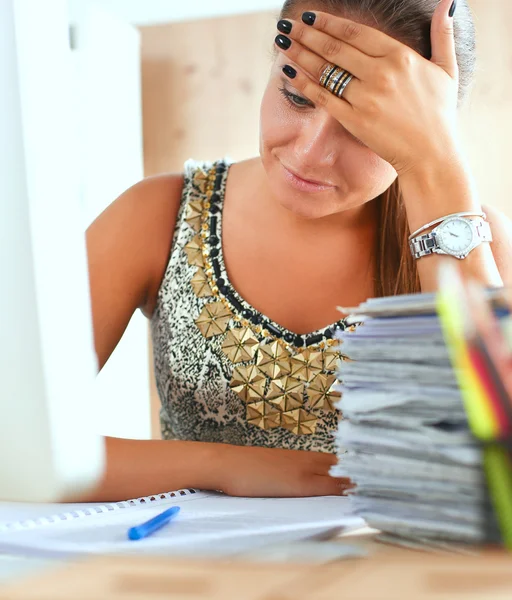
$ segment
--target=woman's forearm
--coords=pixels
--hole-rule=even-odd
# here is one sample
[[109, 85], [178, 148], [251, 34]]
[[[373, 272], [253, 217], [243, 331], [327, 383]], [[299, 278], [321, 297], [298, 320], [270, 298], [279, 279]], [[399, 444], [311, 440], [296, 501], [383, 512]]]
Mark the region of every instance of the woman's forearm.
[[222, 471], [220, 467], [224, 445], [195, 442], [156, 440], [137, 440], [114, 438], [106, 438], [106, 467], [104, 475], [95, 489], [84, 497], [70, 499], [76, 501], [101, 502], [123, 500], [185, 488], [218, 489], [221, 485], [219, 478]]
[[[469, 211], [482, 212], [482, 207], [477, 198], [474, 183], [468, 171], [459, 159], [455, 158], [451, 160], [445, 159], [438, 162], [426, 162], [422, 171], [408, 174], [400, 178], [400, 186], [403, 194], [411, 233], [434, 220], [452, 213]], [[502, 286], [502, 281], [489, 243], [483, 243], [475, 249], [463, 260], [457, 261], [462, 273], [467, 277], [472, 277], [489, 287]], [[423, 292], [434, 291], [437, 286], [437, 275], [439, 262], [447, 257], [434, 254], [418, 259], [417, 264]]]
[[218, 490], [234, 496], [289, 497], [341, 494], [350, 484], [349, 480], [335, 479], [329, 475], [329, 470], [336, 461], [335, 456], [327, 453], [244, 446], [216, 443], [106, 438], [106, 471], [98, 486], [87, 495], [65, 499], [70, 502], [110, 502], [151, 495], [184, 488], [198, 488], [204, 490]]

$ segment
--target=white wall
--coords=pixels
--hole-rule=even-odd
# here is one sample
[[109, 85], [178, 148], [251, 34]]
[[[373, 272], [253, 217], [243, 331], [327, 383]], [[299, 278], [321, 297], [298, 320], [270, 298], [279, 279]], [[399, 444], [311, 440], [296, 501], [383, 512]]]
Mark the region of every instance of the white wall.
[[[95, 0], [111, 13], [128, 22], [138, 25], [146, 25], [190, 20], [195, 19], [263, 11], [280, 11], [282, 0], [191, 0], [187, 2], [180, 0]], [[94, 0], [69, 0], [72, 20], [83, 7]]]

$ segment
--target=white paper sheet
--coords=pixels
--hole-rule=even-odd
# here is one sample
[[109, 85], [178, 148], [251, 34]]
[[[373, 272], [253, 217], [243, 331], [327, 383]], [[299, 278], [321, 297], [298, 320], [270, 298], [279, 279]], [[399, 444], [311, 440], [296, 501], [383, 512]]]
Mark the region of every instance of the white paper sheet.
[[[15, 553], [64, 556], [97, 553], [153, 552], [171, 554], [215, 554], [224, 555], [251, 550], [266, 544], [284, 543], [305, 538], [339, 528], [354, 528], [363, 526], [365, 521], [353, 514], [349, 499], [345, 497], [326, 497], [279, 499], [235, 498], [213, 493], [199, 493], [193, 496], [173, 499], [155, 506], [145, 506], [61, 522], [32, 529], [14, 531], [0, 535], [0, 551]], [[135, 542], [127, 540], [127, 530], [132, 526], [145, 522], [171, 505], [179, 505], [183, 508], [177, 518], [148, 538]]]

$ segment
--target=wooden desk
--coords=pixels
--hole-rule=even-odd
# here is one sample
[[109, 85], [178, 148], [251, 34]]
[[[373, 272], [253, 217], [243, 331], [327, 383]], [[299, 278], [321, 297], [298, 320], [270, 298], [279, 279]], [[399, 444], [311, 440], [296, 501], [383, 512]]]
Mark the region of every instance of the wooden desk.
[[368, 558], [348, 559], [325, 565], [281, 564], [218, 560], [181, 560], [158, 557], [102, 557], [71, 563], [20, 583], [0, 588], [0, 600], [156, 600], [160, 599], [183, 600], [405, 600], [510, 600], [512, 596], [512, 556], [503, 552], [486, 552], [479, 556], [462, 556], [432, 555], [382, 546]]

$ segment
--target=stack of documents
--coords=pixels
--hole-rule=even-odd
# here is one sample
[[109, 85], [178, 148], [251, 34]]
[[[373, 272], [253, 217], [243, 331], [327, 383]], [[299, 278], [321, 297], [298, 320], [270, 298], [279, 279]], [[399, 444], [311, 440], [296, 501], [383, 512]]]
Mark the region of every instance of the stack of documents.
[[351, 359], [340, 362], [338, 377], [342, 397], [338, 406], [343, 414], [337, 435], [339, 461], [332, 471], [333, 476], [351, 478], [356, 485], [351, 494], [354, 510], [372, 527], [381, 530], [382, 538], [406, 545], [439, 547], [449, 543], [472, 544], [496, 539], [498, 534], [486, 490], [480, 446], [470, 431], [455, 372], [452, 367], [437, 314], [434, 295], [423, 294], [375, 299], [368, 301], [352, 312], [354, 323], [361, 323], [356, 329], [340, 332], [341, 351]]

